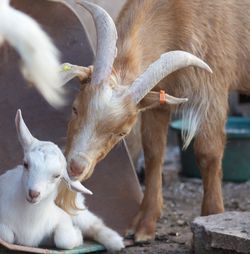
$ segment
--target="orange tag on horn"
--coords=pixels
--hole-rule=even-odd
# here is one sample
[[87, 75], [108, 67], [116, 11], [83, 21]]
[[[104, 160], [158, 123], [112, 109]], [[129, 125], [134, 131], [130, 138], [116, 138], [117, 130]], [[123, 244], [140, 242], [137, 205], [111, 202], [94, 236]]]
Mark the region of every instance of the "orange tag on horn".
[[165, 91], [164, 90], [160, 90], [160, 105], [162, 105], [166, 104]]

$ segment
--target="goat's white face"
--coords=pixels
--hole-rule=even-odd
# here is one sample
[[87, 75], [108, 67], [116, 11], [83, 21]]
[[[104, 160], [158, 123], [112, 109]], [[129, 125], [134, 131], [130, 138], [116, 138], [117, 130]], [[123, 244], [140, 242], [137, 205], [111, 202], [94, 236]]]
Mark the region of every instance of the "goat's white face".
[[29, 202], [33, 203], [37, 203], [46, 198], [52, 194], [55, 195], [59, 183], [63, 176], [64, 171], [66, 167], [66, 161], [59, 148], [53, 143], [47, 142], [36, 141], [30, 146], [29, 150], [24, 152], [24, 160], [23, 165], [24, 169], [23, 176], [23, 181], [25, 189], [26, 194], [26, 198]]
[[31, 203], [37, 203], [51, 195], [54, 194], [53, 197], [56, 198], [57, 188], [59, 183], [62, 178], [66, 181], [70, 188], [79, 192], [90, 194], [92, 193], [79, 183], [78, 181], [71, 181], [67, 173], [66, 166], [67, 165], [66, 160], [58, 146], [51, 142], [40, 141], [32, 136], [32, 135], [25, 124], [22, 118], [21, 112], [22, 111], [18, 110], [15, 121], [19, 140], [22, 146], [24, 154], [23, 169], [23, 181], [24, 187], [26, 194], [26, 199]]

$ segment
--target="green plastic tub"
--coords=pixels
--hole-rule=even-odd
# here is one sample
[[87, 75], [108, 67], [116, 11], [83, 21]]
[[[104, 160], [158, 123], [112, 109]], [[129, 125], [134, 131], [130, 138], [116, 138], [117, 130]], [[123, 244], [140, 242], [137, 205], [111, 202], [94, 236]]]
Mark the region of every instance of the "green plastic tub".
[[[223, 180], [226, 181], [241, 182], [246, 181], [250, 179], [250, 118], [236, 117], [229, 117], [226, 127], [227, 141], [223, 161]], [[179, 143], [181, 151], [182, 175], [189, 177], [201, 177], [195, 160], [193, 148], [193, 141], [185, 151], [182, 148], [181, 131], [182, 123], [180, 119], [171, 123], [171, 128], [177, 132], [178, 136]]]

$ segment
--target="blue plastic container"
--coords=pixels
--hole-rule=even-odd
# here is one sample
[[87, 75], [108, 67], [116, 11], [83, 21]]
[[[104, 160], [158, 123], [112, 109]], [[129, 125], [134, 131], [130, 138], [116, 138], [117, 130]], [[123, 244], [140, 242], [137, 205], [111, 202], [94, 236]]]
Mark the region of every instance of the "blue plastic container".
[[[250, 179], [250, 118], [236, 117], [229, 117], [226, 125], [227, 141], [224, 154], [223, 163], [223, 180], [226, 181], [241, 182], [246, 181]], [[193, 141], [186, 150], [182, 150], [181, 129], [182, 123], [180, 119], [171, 123], [171, 128], [176, 131], [177, 131], [179, 143], [181, 151], [181, 155], [182, 171], [183, 175], [190, 177], [201, 177], [199, 170], [196, 163], [193, 148]]]

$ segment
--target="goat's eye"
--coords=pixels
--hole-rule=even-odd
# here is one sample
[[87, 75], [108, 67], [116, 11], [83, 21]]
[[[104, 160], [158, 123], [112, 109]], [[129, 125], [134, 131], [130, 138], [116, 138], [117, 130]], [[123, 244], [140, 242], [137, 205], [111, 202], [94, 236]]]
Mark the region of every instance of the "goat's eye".
[[127, 133], [126, 132], [123, 132], [119, 133], [120, 138], [121, 137], [124, 137]]
[[78, 111], [77, 111], [76, 107], [72, 107], [72, 112], [76, 115], [78, 115]]
[[29, 165], [28, 164], [25, 160], [23, 163], [24, 168], [27, 170], [28, 170]]
[[57, 174], [53, 176], [55, 179], [59, 178], [60, 176], [60, 174]]

